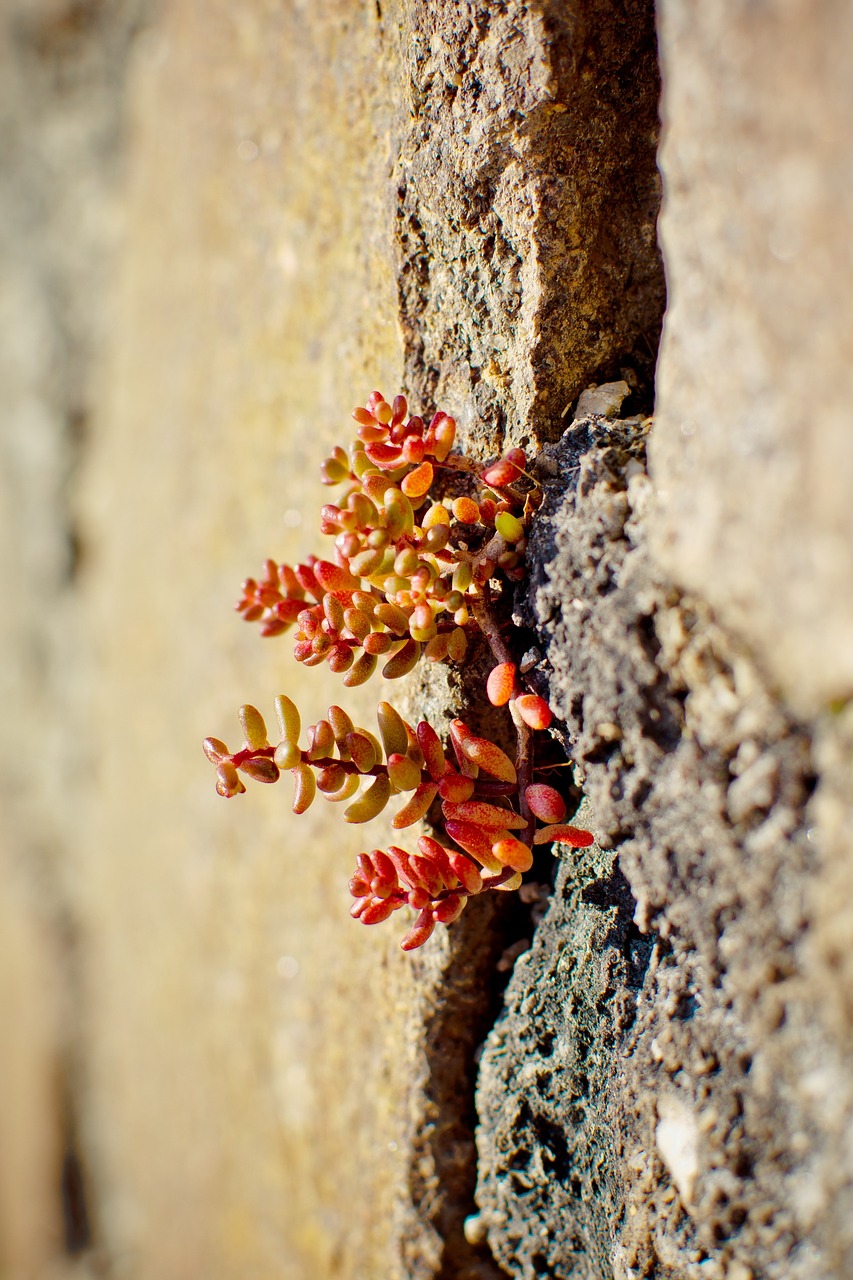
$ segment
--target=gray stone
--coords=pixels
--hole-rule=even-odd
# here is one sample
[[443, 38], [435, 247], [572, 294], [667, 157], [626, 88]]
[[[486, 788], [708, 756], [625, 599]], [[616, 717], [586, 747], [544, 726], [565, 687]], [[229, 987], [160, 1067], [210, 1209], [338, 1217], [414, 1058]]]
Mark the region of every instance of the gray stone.
[[573, 416], [574, 421], [597, 415], [611, 419], [619, 416], [622, 403], [631, 394], [631, 389], [625, 380], [587, 388], [581, 395]]
[[563, 477], [550, 483], [531, 541], [535, 569], [515, 618], [536, 630], [552, 670], [537, 668], [538, 689], [559, 712], [558, 731], [579, 768], [600, 849], [562, 858], [550, 907], [527, 954], [516, 964], [504, 1014], [486, 1044], [479, 1085], [480, 1205], [498, 1261], [517, 1277], [645, 1275], [661, 1264], [683, 1280], [740, 1269], [780, 1280], [837, 1274], [851, 1211], [850, 1184], [834, 1150], [834, 1125], [849, 1134], [853, 1111], [832, 1020], [834, 996], [802, 952], [807, 887], [815, 873], [816, 852], [810, 840], [811, 740], [782, 709], [745, 653], [696, 598], [676, 592], [647, 552], [648, 484], [641, 463], [648, 428], [592, 418], [568, 430], [561, 446]]

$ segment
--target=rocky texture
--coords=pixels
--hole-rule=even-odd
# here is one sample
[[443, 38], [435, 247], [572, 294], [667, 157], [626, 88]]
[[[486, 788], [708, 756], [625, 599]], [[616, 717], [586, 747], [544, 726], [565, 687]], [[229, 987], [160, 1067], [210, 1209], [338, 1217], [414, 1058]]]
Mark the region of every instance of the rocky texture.
[[509, 1274], [524, 1276], [608, 1276], [615, 1220], [622, 1207], [622, 1190], [614, 1166], [608, 1091], [615, 1050], [633, 1016], [637, 988], [641, 986], [652, 944], [631, 927], [631, 897], [610, 853], [585, 851], [581, 857], [561, 864], [548, 910], [530, 948], [516, 964], [505, 1011], [491, 1035], [482, 1061], [479, 1090], [480, 1215], [476, 1222]]
[[619, 372], [626, 363], [639, 373], [647, 404], [665, 294], [655, 230], [660, 188], [654, 160], [657, 141], [658, 78], [653, 9], [645, 0], [629, 0], [615, 13], [612, 5], [593, 0], [567, 7], [559, 2], [453, 3], [439, 7], [418, 0], [401, 11], [405, 114], [397, 122], [396, 210], [400, 312], [405, 342], [407, 386], [426, 400], [453, 404], [468, 435], [486, 455], [510, 443], [540, 442], [560, 434], [560, 415], [588, 383]]
[[[36, 276], [54, 256], [83, 254], [47, 323], [83, 351], [58, 391], [40, 364], [60, 419], [87, 426], [67, 502], [68, 440], [59, 424], [15, 496], [39, 509], [28, 526], [70, 570], [71, 627], [40, 564], [20, 576], [51, 591], [51, 622], [43, 632], [37, 590], [19, 616], [51, 653], [47, 706], [65, 765], [42, 769], [52, 794], [17, 782], [16, 842], [37, 808], [52, 816], [48, 901], [57, 902], [62, 946], [78, 939], [66, 1005], [85, 1175], [71, 1162], [66, 1204], [88, 1191], [73, 1248], [91, 1243], [131, 1275], [494, 1275], [494, 1265], [464, 1239], [462, 1219], [473, 1210], [475, 1049], [494, 1014], [507, 967], [499, 957], [531, 924], [507, 902], [502, 925], [485, 902], [414, 964], [396, 951], [396, 939], [356, 929], [348, 920], [340, 831], [313, 814], [291, 832], [278, 792], [223, 806], [196, 745], [206, 731], [229, 735], [235, 705], [245, 697], [263, 706], [281, 685], [283, 646], [263, 646], [228, 611], [236, 585], [268, 552], [290, 560], [312, 548], [317, 493], [305, 483], [353, 401], [376, 384], [395, 390], [405, 362], [409, 390], [459, 404], [469, 438], [486, 453], [504, 438], [553, 434], [563, 407], [598, 372], [618, 374], [626, 351], [649, 383], [663, 290], [654, 243], [656, 66], [650, 6], [633, 4], [615, 27], [590, 3], [568, 21], [559, 6], [424, 6], [195, 6], [179, 1], [163, 7], [124, 57], [136, 10], [121, 10], [118, 36], [100, 6], [48, 4], [35, 24], [16, 10], [11, 29], [53, 59], [59, 81], [69, 83], [74, 52], [106, 69], [79, 98], [88, 166], [38, 140], [33, 154], [55, 157], [55, 186], [35, 204], [52, 210], [51, 250], [26, 238], [24, 216], [7, 224]], [[50, 1081], [58, 1027], [46, 1001], [19, 1057], [42, 1083], [26, 1107], [43, 1132], [31, 1195], [46, 1203], [65, 1121]], [[36, 954], [21, 973], [53, 972], [56, 929], [49, 920], [45, 953], [26, 889], [20, 913]], [[124, 204], [114, 204], [114, 134], [126, 85], [129, 101]], [[64, 138], [75, 117], [44, 97], [45, 128]], [[313, 680], [304, 711], [314, 716], [340, 693]], [[56, 1253], [56, 1239], [20, 1218], [40, 1257]], [[108, 338], [97, 379], [92, 379], [90, 323]], [[572, 244], [571, 307], [564, 273], [566, 242]], [[82, 253], [87, 225], [104, 256]], [[106, 251], [121, 230], [117, 276]], [[635, 289], [636, 308], [614, 296]]]
[[[5, 144], [39, 125], [11, 157], [23, 179], [3, 203], [5, 310], [13, 337], [0, 558], [17, 604], [2, 620], [9, 740], [4, 742], [2, 954], [0, 1264], [13, 1273], [110, 1271], [130, 1277], [367, 1276], [494, 1280], [497, 1274], [802, 1280], [850, 1273], [850, 768], [846, 673], [849, 451], [837, 428], [845, 387], [846, 296], [823, 259], [843, 265], [846, 165], [841, 10], [800, 24], [796, 2], [695, 13], [662, 4], [669, 210], [664, 230], [673, 295], [653, 440], [655, 501], [644, 471], [648, 424], [612, 415], [648, 409], [664, 288], [654, 236], [657, 69], [651, 4], [457, 3], [164, 5], [134, 42], [135, 7], [45, 2], [11, 7], [5, 46], [24, 68], [4, 101]], [[399, 954], [393, 930], [363, 931], [347, 921], [346, 866], [356, 847], [319, 807], [291, 826], [283, 786], [223, 805], [197, 744], [208, 731], [231, 737], [235, 705], [304, 684], [280, 645], [262, 645], [228, 610], [239, 580], [269, 553], [290, 560], [315, 547], [316, 489], [305, 481], [366, 390], [403, 384], [417, 402], [447, 404], [476, 453], [558, 440], [576, 404], [577, 423], [537, 464], [548, 493], [515, 639], [546, 654], [529, 678], [554, 700], [600, 842], [597, 850], [560, 862], [552, 898], [546, 853], [519, 898], [477, 903], [415, 958]], [[475, 651], [461, 676], [413, 685], [413, 706], [476, 715], [485, 657]], [[341, 694], [315, 672], [302, 697], [310, 719]], [[480, 1060], [479, 1215], [475, 1216], [474, 1086]], [[777, 93], [780, 70], [799, 87], [800, 107]], [[115, 200], [121, 137], [126, 138], [124, 203]], [[515, 961], [503, 1015], [479, 1054]], [[32, 766], [33, 724], [46, 725]]]
[[660, 158], [667, 192], [660, 225], [671, 293], [659, 368], [652, 462], [659, 505], [653, 536], [656, 552], [672, 577], [699, 592], [751, 646], [797, 712], [814, 716], [833, 700], [853, 695], [853, 506], [848, 498], [853, 449], [849, 420], [853, 381], [853, 259], [849, 231], [853, 211], [853, 153], [849, 144], [853, 91], [846, 54], [853, 36], [853, 14], [845, 3], [832, 3], [816, 18], [808, 0], [780, 0], [757, 7], [743, 0], [699, 7], [661, 0], [661, 55], [665, 81], [662, 109], [666, 126]]
[[821, 1068], [807, 1086], [823, 1098], [822, 1153], [815, 1165], [811, 1205], [817, 1217], [808, 1238], [821, 1240], [825, 1274], [844, 1276], [853, 1264], [850, 1200], [853, 1172], [847, 1152], [853, 1107], [848, 1070], [853, 1017], [845, 995], [851, 984], [851, 828], [849, 699], [853, 690], [853, 529], [849, 491], [853, 465], [849, 419], [851, 393], [850, 178], [853, 165], [849, 134], [851, 88], [844, 56], [852, 16], [844, 5], [828, 7], [816, 22], [805, 4], [779, 2], [758, 10], [738, 2], [702, 12], [662, 3], [661, 31], [666, 139], [661, 153], [667, 193], [661, 225], [672, 303], [662, 345], [652, 458], [658, 508], [649, 530], [665, 571], [701, 594], [740, 635], [789, 706], [809, 720], [819, 781], [809, 827], [815, 857], [802, 893], [811, 924], [799, 957], [812, 1003], [807, 1030], [821, 1046]]
[[[382, 11], [386, 50], [391, 47], [388, 29], [398, 15], [404, 111], [395, 121], [397, 270], [406, 386], [420, 402], [453, 406], [464, 446], [486, 457], [514, 442], [536, 443], [560, 433], [560, 415], [597, 374], [618, 373], [630, 362], [637, 400], [647, 397], [663, 302], [663, 280], [653, 232], [659, 194], [654, 156], [657, 134], [657, 73], [652, 12], [648, 4], [629, 4], [617, 24], [605, 20], [603, 7], [588, 2], [568, 14], [562, 5], [416, 5]], [[456, 928], [456, 964], [446, 969], [441, 1018], [426, 1024], [425, 1120], [413, 1184], [412, 1219], [439, 1226], [446, 1240], [441, 1275], [493, 1274], [488, 1258], [465, 1244], [461, 1222], [474, 1209], [473, 1090], [474, 1075], [470, 973], [478, 971], [482, 1008], [492, 1008], [503, 978], [483, 967], [480, 917], [467, 912]], [[428, 675], [409, 696], [420, 714], [425, 706], [436, 725], [461, 710], [490, 735], [507, 731], [501, 717], [483, 711], [481, 690], [491, 659], [477, 651], [467, 661], [463, 680]], [[483, 902], [500, 949], [511, 949], [533, 930], [527, 910]], [[407, 1253], [411, 1275], [420, 1275], [426, 1261], [416, 1247]], [[446, 1137], [452, 1135], [453, 1158], [448, 1160]]]
[[809, 723], [818, 782], [809, 825], [812, 862], [801, 889], [807, 923], [794, 984], [804, 984], [803, 1036], [819, 1045], [820, 1068], [802, 1084], [819, 1099], [819, 1156], [803, 1137], [803, 1166], [813, 1161], [805, 1239], [821, 1250], [817, 1273], [842, 1276], [853, 1266], [850, 1228], [853, 1173], [847, 1153], [853, 1108], [847, 1069], [853, 1021], [845, 995], [851, 980], [851, 832], [853, 815], [848, 767], [853, 621], [853, 528], [848, 494], [853, 467], [849, 429], [851, 304], [850, 277], [850, 84], [843, 55], [852, 17], [844, 5], [829, 7], [816, 22], [811, 10], [795, 1], [755, 8], [738, 2], [699, 12], [663, 2], [660, 23], [666, 130], [661, 159], [667, 193], [661, 225], [671, 296], [660, 362], [651, 467], [658, 502], [649, 533], [665, 571], [711, 604], [721, 622], [735, 629], [788, 707]]
[[[406, 343], [409, 389], [453, 396], [483, 451], [497, 445], [517, 385], [513, 432], [550, 431], [539, 409], [554, 417], [596, 371], [612, 368], [659, 319], [663, 284], [653, 245], [656, 72], [650, 7], [636, 5], [613, 32], [590, 4], [569, 25], [558, 7], [451, 7], [438, 18], [426, 4], [309, 12], [300, 6], [196, 7], [179, 1], [161, 10], [133, 47], [120, 270], [111, 290], [89, 258], [69, 289], [75, 342], [82, 310], [109, 318], [109, 340], [97, 382], [85, 360], [57, 399], [86, 430], [84, 464], [73, 479], [73, 589], [75, 657], [65, 664], [74, 706], [52, 709], [63, 750], [73, 743], [74, 777], [48, 771], [58, 790], [45, 809], [57, 815], [58, 903], [79, 946], [70, 1022], [92, 1224], [100, 1248], [134, 1275], [227, 1274], [493, 1274], [461, 1233], [473, 1203], [473, 1058], [503, 980], [490, 977], [513, 928], [495, 930], [485, 903], [451, 942], [441, 938], [417, 965], [348, 921], [340, 833], [313, 816], [282, 838], [280, 794], [226, 807], [216, 799], [196, 743], [206, 731], [224, 733], [242, 697], [262, 705], [281, 685], [282, 646], [262, 646], [228, 614], [235, 584], [269, 552], [291, 560], [312, 547], [316, 495], [305, 483], [351, 402], [375, 385], [399, 385], [398, 313]], [[46, 5], [39, 47], [65, 41], [107, 57], [114, 95], [125, 81], [99, 6]], [[573, 242], [573, 312], [585, 317], [575, 339], [559, 273], [566, 238]], [[634, 315], [613, 298], [631, 275], [642, 305]], [[79, 245], [73, 213], [61, 212], [58, 245]], [[88, 96], [95, 137], [111, 117], [101, 98]], [[313, 681], [313, 715], [340, 693]], [[86, 217], [108, 206], [88, 188], [79, 201]], [[58, 512], [44, 526], [51, 538], [70, 539]], [[35, 793], [21, 789], [21, 827], [27, 823]], [[47, 451], [60, 480], [66, 465], [56, 442]], [[609, 145], [633, 129], [629, 153]], [[399, 231], [396, 281], [389, 228]], [[59, 822], [73, 796], [74, 824]], [[458, 85], [433, 72], [451, 66]], [[281, 841], [300, 843], [282, 860]]]
[[668, 587], [647, 552], [651, 489], [641, 464], [645, 428], [593, 419], [576, 423], [539, 464], [545, 475], [556, 468], [533, 543], [538, 570], [519, 621], [539, 628], [548, 659], [537, 675], [561, 715], [604, 848], [619, 854], [562, 861], [554, 898], [531, 951], [515, 969], [504, 1015], [488, 1042], [479, 1086], [481, 1183], [478, 1196], [494, 1251], [514, 1276], [800, 1276], [845, 1274], [850, 1184], [837, 1162], [837, 1124], [849, 1125], [848, 1094], [824, 979], [807, 962], [817, 928], [807, 891], [818, 862], [808, 803], [815, 780], [811, 736], [782, 709], [741, 645], [724, 632], [701, 603]]

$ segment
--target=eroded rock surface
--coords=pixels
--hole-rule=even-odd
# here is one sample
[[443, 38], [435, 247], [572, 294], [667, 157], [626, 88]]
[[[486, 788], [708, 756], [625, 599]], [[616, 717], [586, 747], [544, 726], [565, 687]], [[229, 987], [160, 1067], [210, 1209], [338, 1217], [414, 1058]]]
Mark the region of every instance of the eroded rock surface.
[[824, 987], [806, 973], [804, 948], [811, 921], [806, 887], [816, 861], [807, 807], [814, 780], [810, 736], [779, 707], [746, 654], [699, 603], [666, 585], [646, 551], [650, 488], [643, 466], [645, 425], [594, 418], [576, 423], [539, 466], [551, 479], [533, 540], [537, 568], [518, 621], [537, 627], [547, 658], [536, 674], [564, 723], [565, 740], [579, 767], [603, 851], [594, 858], [567, 853], [561, 860], [552, 903], [531, 949], [515, 968], [504, 1015], [486, 1044], [479, 1090], [480, 1203], [496, 1255], [514, 1276], [727, 1276], [803, 1277], [833, 1273], [833, 1226], [848, 1197], [824, 1152], [841, 1102], [838, 1048], [823, 1021]]
[[660, 194], [655, 158], [658, 133], [658, 76], [653, 6], [643, 0], [628, 0], [617, 13], [599, 0], [568, 6], [558, 2], [433, 5], [418, 0], [405, 8], [400, 27], [406, 109], [397, 122], [396, 223], [401, 320], [405, 339], [407, 386], [426, 400], [453, 403], [467, 435], [484, 453], [529, 440], [553, 439], [560, 431], [560, 414], [591, 381], [617, 376], [626, 363], [639, 372], [648, 401], [664, 300], [664, 283], [655, 230]]
[[[2, 108], [17, 174], [2, 207], [7, 326], [3, 581], [16, 603], [2, 627], [9, 741], [4, 740], [3, 1116], [16, 1121], [0, 1155], [0, 1269], [84, 1273], [114, 1266], [130, 1278], [363, 1276], [492, 1280], [498, 1275], [751, 1280], [841, 1280], [853, 1272], [851, 794], [848, 352], [849, 84], [844, 6], [662, 4], [669, 205], [663, 233], [673, 291], [653, 439], [657, 507], [645, 471], [646, 423], [613, 415], [648, 410], [665, 289], [655, 237], [658, 73], [652, 3], [554, 2], [199, 5], [173, 0], [137, 32], [138, 6], [43, 0], [11, 7], [2, 56], [16, 64]], [[517, 602], [519, 638], [543, 655], [528, 674], [557, 709], [600, 844], [554, 867], [544, 851], [518, 899], [477, 902], [415, 959], [346, 919], [348, 844], [314, 812], [291, 828], [280, 791], [231, 808], [216, 799], [198, 741], [226, 727], [243, 697], [262, 705], [300, 675], [229, 615], [236, 584], [268, 554], [292, 560], [313, 549], [318, 492], [305, 483], [359, 396], [403, 386], [420, 408], [437, 402], [457, 414], [465, 447], [484, 457], [521, 443], [534, 455], [547, 498], [531, 544], [532, 580]], [[473, 647], [465, 669], [411, 685], [412, 705], [501, 732], [481, 693], [489, 656]], [[341, 686], [306, 684], [305, 716], [320, 715]], [[475, 1204], [474, 1088], [480, 1061], [479, 1219]]]
[[662, 165], [666, 194], [660, 222], [670, 294], [658, 376], [653, 468], [660, 506], [653, 533], [656, 552], [670, 575], [707, 599], [724, 621], [749, 641], [797, 714], [815, 716], [833, 700], [853, 696], [853, 506], [849, 499], [853, 438], [849, 428], [853, 378], [853, 255], [849, 233], [853, 209], [853, 151], [850, 145], [853, 87], [846, 54], [853, 39], [853, 10], [835, 1], [817, 16], [807, 0], [787, 0], [757, 7], [739, 0], [708, 7], [660, 0], [661, 59], [664, 72]]

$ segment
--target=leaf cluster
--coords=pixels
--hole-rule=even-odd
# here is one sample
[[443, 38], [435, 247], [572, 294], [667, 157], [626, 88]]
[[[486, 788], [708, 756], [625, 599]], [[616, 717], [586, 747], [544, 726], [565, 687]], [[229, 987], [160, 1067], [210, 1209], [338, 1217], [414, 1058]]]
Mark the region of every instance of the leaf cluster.
[[[525, 454], [516, 448], [483, 469], [454, 450], [456, 422], [440, 410], [427, 423], [398, 395], [390, 404], [376, 391], [352, 414], [358, 429], [348, 448], [337, 446], [320, 468], [323, 484], [343, 486], [338, 501], [321, 507], [320, 530], [335, 539], [330, 558], [311, 556], [294, 567], [268, 560], [258, 578], [245, 580], [236, 609], [268, 638], [294, 629], [294, 655], [304, 666], [326, 664], [351, 688], [371, 679], [381, 658], [384, 679], [402, 678], [420, 661], [462, 663], [472, 627], [485, 635], [497, 660], [485, 692], [495, 706], [508, 706], [517, 735], [516, 761], [457, 718], [445, 745], [427, 720], [411, 727], [386, 700], [377, 706], [377, 733], [355, 725], [342, 706], [330, 706], [327, 718], [307, 727], [305, 746], [300, 746], [301, 716], [294, 702], [283, 693], [275, 701], [279, 741], [271, 743], [261, 712], [248, 704], [239, 710], [244, 742], [234, 753], [220, 739], [206, 738], [203, 749], [216, 768], [218, 794], [230, 798], [246, 791], [243, 777], [270, 785], [288, 771], [293, 779], [293, 811], [302, 814], [318, 794], [331, 803], [347, 802], [343, 820], [360, 825], [379, 815], [394, 796], [407, 797], [391, 822], [396, 830], [413, 825], [439, 803], [449, 847], [426, 835], [419, 838], [417, 855], [396, 847], [360, 854], [351, 885], [354, 918], [376, 924], [404, 905], [419, 913], [402, 944], [407, 951], [423, 944], [438, 923], [451, 924], [470, 897], [487, 889], [515, 889], [533, 862], [532, 846], [554, 840], [578, 846], [592, 843], [592, 834], [563, 823], [567, 806], [556, 789], [533, 779], [531, 731], [547, 729], [552, 715], [545, 700], [521, 688], [517, 666], [501, 634], [492, 606], [495, 595], [523, 575], [528, 522], [537, 506], [538, 492], [527, 475]], [[459, 492], [451, 498], [432, 496], [438, 468], [449, 474]]]

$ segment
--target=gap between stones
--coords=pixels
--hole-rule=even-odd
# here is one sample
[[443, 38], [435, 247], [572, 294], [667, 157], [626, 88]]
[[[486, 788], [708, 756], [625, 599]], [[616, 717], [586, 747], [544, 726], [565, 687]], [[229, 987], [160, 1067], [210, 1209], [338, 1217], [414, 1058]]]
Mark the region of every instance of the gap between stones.
[[[653, 2], [631, 0], [617, 13], [604, 0], [589, 0], [568, 12], [562, 3], [452, 4], [439, 12], [421, 0], [404, 6], [402, 62], [408, 66], [410, 99], [398, 121], [394, 189], [405, 388], [414, 401], [467, 410], [465, 447], [482, 457], [522, 443], [533, 457], [543, 441], [559, 437], [566, 425], [561, 412], [589, 383], [630, 374], [637, 409], [649, 408], [666, 289], [654, 232], [660, 191], [655, 162], [659, 84]], [[402, 1232], [406, 1276], [493, 1280], [500, 1274], [486, 1244], [466, 1241], [463, 1220], [476, 1213], [475, 1089], [481, 1046], [499, 1014], [510, 963], [533, 935], [545, 902], [506, 901], [473, 902], [452, 931], [440, 973], [422, 971], [430, 992], [419, 1028], [426, 1063], [412, 1136], [409, 1195], [411, 1215], [441, 1240], [439, 1265], [427, 1262], [415, 1229]], [[438, 726], [448, 714], [470, 716], [478, 732], [500, 735], [500, 726], [483, 705], [488, 658], [474, 652], [462, 678], [437, 672], [413, 687], [410, 700]], [[612, 934], [634, 939], [627, 885], [611, 867], [605, 888]], [[535, 880], [550, 889], [560, 868], [546, 853], [535, 868]], [[548, 630], [529, 618], [526, 624], [548, 645]], [[481, 145], [470, 145], [473, 131], [481, 130]]]

